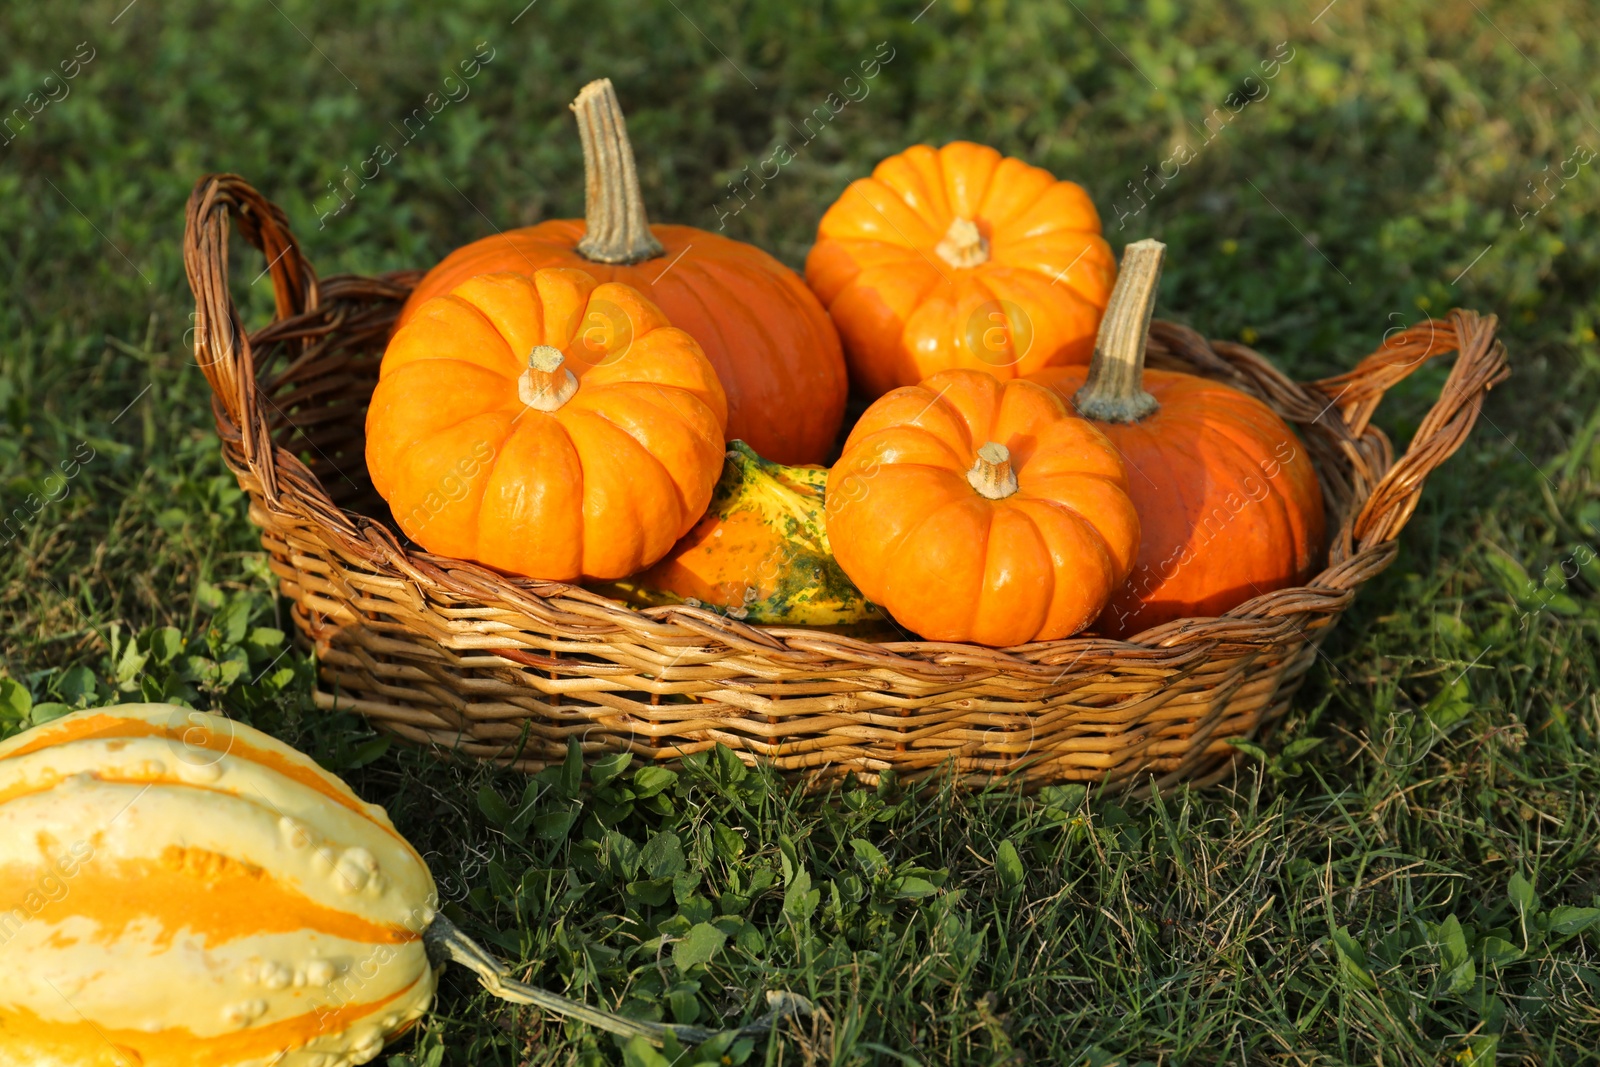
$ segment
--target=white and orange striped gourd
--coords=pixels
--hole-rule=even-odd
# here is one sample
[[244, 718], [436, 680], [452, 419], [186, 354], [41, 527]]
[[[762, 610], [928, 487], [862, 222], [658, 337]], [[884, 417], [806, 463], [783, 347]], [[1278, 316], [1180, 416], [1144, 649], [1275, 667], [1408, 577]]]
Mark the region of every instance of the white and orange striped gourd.
[[428, 1008], [437, 981], [422, 936], [434, 918], [435, 884], [421, 857], [396, 831], [382, 808], [367, 803], [305, 755], [242, 723], [169, 705], [134, 705], [79, 712], [0, 743], [0, 1067], [340, 1067], [367, 1062]]
[[[259, 731], [218, 715], [168, 705], [140, 704], [76, 712], [0, 743], [0, 1067], [345, 1067], [368, 1062], [427, 1011], [445, 960], [467, 966], [490, 994], [650, 1043], [707, 1041], [715, 1031], [628, 1018], [513, 980], [505, 967], [439, 915], [434, 880], [417, 851], [399, 835], [387, 816], [305, 755]], [[768, 1012], [736, 1033], [763, 1037], [785, 1015], [812, 1010], [808, 1001], [792, 994], [768, 992]]]

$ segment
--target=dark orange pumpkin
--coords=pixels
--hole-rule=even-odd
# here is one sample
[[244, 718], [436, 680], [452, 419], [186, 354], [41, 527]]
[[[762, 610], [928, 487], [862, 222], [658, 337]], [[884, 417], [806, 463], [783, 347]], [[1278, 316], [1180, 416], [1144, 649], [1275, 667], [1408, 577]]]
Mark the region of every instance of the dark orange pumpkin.
[[587, 181], [586, 219], [552, 220], [486, 237], [454, 251], [424, 277], [401, 312], [402, 326], [425, 303], [478, 274], [506, 271], [528, 274], [545, 267], [579, 268], [602, 282], [615, 281], [639, 290], [698, 343], [716, 371], [728, 398], [728, 437], [742, 439], [765, 458], [784, 464], [825, 463], [835, 442], [842, 421], [848, 386], [839, 338], [825, 310], [797, 274], [757, 247], [689, 226], [649, 225], [640, 195], [634, 158], [619, 105], [609, 79], [587, 84], [573, 104], [583, 142]]
[[1306, 580], [1324, 543], [1322, 491], [1304, 446], [1291, 428], [1261, 401], [1225, 385], [1192, 375], [1143, 369], [1144, 351], [1164, 247], [1157, 241], [1141, 241], [1128, 246], [1091, 366], [1049, 368], [1030, 375], [1098, 425], [1121, 453], [1144, 535], [1134, 569], [1095, 625], [1096, 631], [1123, 638], [1177, 618], [1218, 615], [1252, 597]]

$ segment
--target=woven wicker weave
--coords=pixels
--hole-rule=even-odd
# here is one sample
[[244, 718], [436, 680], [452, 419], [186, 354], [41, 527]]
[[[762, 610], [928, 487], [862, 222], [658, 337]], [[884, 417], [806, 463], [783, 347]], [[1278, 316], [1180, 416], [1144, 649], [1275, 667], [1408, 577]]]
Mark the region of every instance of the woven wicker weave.
[[[1461, 310], [1395, 335], [1346, 376], [1304, 384], [1291, 382], [1251, 349], [1160, 321], [1152, 327], [1148, 363], [1200, 373], [1257, 395], [1298, 428], [1322, 479], [1329, 516], [1328, 566], [1307, 585], [1264, 594], [1217, 618], [1178, 620], [1128, 642], [1085, 637], [1003, 649], [910, 640], [875, 642], [800, 628], [758, 627], [686, 605], [635, 611], [576, 586], [509, 578], [473, 563], [427, 554], [401, 538], [365, 474], [363, 426], [384, 344], [418, 272], [317, 280], [279, 210], [236, 175], [218, 175], [201, 180], [188, 205], [184, 259], [198, 310], [197, 358], [214, 390], [214, 414], [226, 461], [238, 478], [298, 628], [319, 659], [318, 706], [354, 709], [403, 738], [535, 770], [561, 758], [571, 736], [590, 754], [629, 749], [638, 759], [669, 760], [725, 743], [745, 758], [825, 780], [853, 771], [869, 783], [890, 767], [906, 781], [948, 770], [975, 784], [1008, 774], [1023, 786], [1082, 780], [1145, 790], [1222, 778], [1236, 751], [1226, 740], [1251, 737], [1284, 712], [1326, 634], [1362, 584], [1388, 566], [1429, 473], [1462, 445], [1488, 392], [1509, 373], [1492, 317]], [[1399, 461], [1370, 419], [1385, 392], [1430, 357], [1460, 353], [1438, 399]], [[278, 314], [268, 326], [247, 336], [228, 286], [229, 218], [269, 263]]]

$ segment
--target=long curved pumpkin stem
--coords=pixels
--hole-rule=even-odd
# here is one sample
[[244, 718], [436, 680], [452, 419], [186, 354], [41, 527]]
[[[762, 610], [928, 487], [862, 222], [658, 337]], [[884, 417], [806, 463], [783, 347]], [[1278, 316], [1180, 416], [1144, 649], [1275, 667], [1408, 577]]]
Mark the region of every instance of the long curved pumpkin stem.
[[[437, 963], [457, 962], [475, 973], [486, 991], [507, 1002], [530, 1005], [624, 1037], [639, 1037], [660, 1046], [669, 1034], [682, 1044], [701, 1044], [720, 1032], [686, 1025], [672, 1025], [629, 1018], [508, 978], [508, 969], [439, 913], [422, 934], [431, 958]], [[767, 992], [768, 1012], [735, 1032], [742, 1036], [758, 1037], [768, 1034], [780, 1020], [792, 1014], [810, 1014], [813, 1005], [805, 998], [792, 993]]]
[[1149, 238], [1129, 244], [1124, 251], [1119, 274], [1101, 324], [1085, 384], [1074, 397], [1080, 415], [1102, 422], [1132, 422], [1154, 412], [1159, 404], [1142, 386], [1146, 344], [1164, 259], [1165, 244]]
[[586, 176], [586, 234], [576, 247], [579, 254], [592, 261], [610, 264], [630, 264], [663, 255], [665, 250], [651, 232], [638, 183], [636, 163], [618, 99], [610, 79], [599, 79], [584, 86], [571, 106], [577, 118], [583, 150]]

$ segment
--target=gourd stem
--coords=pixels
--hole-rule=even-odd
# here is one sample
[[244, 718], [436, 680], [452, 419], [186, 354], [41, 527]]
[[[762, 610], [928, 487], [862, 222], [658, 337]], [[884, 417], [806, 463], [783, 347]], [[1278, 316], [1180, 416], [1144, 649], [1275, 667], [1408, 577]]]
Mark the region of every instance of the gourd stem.
[[527, 406], [539, 411], [550, 412], [558, 410], [577, 392], [579, 385], [577, 378], [564, 366], [565, 358], [558, 348], [540, 344], [532, 349], [528, 358], [528, 367], [518, 379], [519, 400]]
[[[475, 973], [486, 991], [507, 1002], [530, 1005], [626, 1037], [641, 1037], [659, 1046], [669, 1034], [684, 1044], [701, 1044], [719, 1032], [691, 1026], [666, 1024], [627, 1018], [509, 978], [508, 969], [439, 913], [423, 933], [424, 944], [436, 966], [455, 961]], [[760, 1037], [770, 1032], [779, 1021], [792, 1014], [810, 1014], [813, 1005], [805, 998], [794, 994], [767, 992], [768, 1012], [735, 1032], [741, 1036]]]
[[584, 86], [571, 106], [577, 118], [584, 156], [586, 180], [586, 233], [575, 250], [589, 260], [609, 264], [630, 264], [663, 255], [665, 250], [651, 232], [639, 187], [635, 158], [615, 91], [609, 79], [599, 79]]
[[1018, 482], [1011, 465], [1009, 451], [1004, 445], [991, 441], [986, 443], [977, 451], [975, 464], [969, 471], [967, 477], [970, 485], [987, 499], [998, 500], [1006, 498], [1018, 491]]
[[935, 251], [944, 261], [957, 268], [977, 267], [990, 259], [989, 243], [973, 221], [963, 217], [956, 217], [951, 223], [945, 235], [935, 247]]
[[1143, 389], [1142, 380], [1146, 345], [1164, 258], [1165, 244], [1149, 238], [1129, 244], [1124, 251], [1119, 274], [1101, 324], [1085, 385], [1076, 394], [1075, 403], [1080, 415], [1102, 422], [1132, 422], [1154, 412], [1160, 405]]

